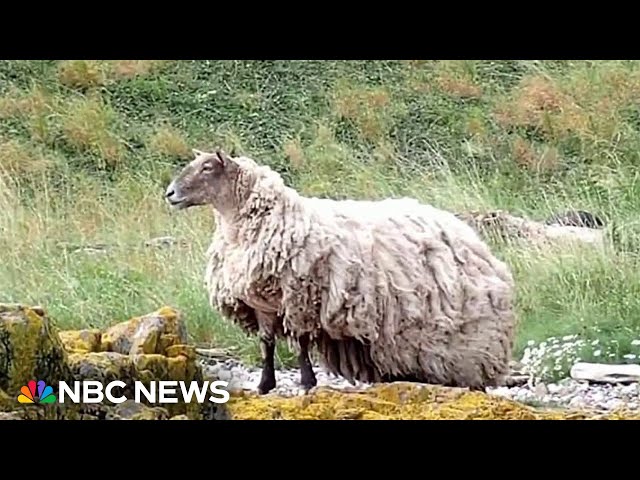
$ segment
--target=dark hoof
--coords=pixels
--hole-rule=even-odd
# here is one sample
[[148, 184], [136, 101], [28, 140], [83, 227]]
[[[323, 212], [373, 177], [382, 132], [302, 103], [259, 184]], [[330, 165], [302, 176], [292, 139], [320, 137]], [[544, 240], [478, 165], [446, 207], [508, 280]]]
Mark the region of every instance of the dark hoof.
[[258, 386], [258, 393], [262, 395], [263, 395], [268, 393], [276, 387], [276, 384], [275, 379], [262, 379]]
[[317, 381], [315, 377], [315, 375], [311, 376], [301, 378], [301, 382], [300, 383], [302, 388], [305, 392], [309, 392], [312, 389], [317, 385]]

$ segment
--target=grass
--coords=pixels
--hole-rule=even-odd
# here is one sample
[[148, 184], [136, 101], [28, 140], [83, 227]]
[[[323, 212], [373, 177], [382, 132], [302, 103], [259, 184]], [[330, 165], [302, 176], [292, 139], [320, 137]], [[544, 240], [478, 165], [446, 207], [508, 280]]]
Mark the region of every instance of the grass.
[[[540, 219], [570, 207], [588, 209], [612, 221], [625, 235], [624, 247], [602, 255], [584, 249], [554, 254], [497, 244], [495, 249], [512, 266], [518, 283], [518, 357], [523, 354], [528, 343], [575, 334], [594, 347], [579, 354], [587, 360], [605, 343], [610, 361], [627, 361], [638, 346], [631, 343], [640, 336], [640, 286], [634, 217], [640, 208], [640, 185], [636, 171], [640, 149], [640, 63], [632, 61], [307, 61], [5, 61], [0, 65], [0, 300], [43, 304], [62, 328], [99, 327], [170, 304], [184, 311], [194, 342], [235, 348], [246, 360], [258, 359], [257, 343], [223, 321], [209, 308], [201, 277], [213, 222], [205, 208], [172, 214], [163, 202], [162, 193], [169, 179], [190, 156], [191, 147], [205, 149], [221, 143], [276, 167], [290, 184], [305, 193], [340, 198], [378, 198], [406, 194], [451, 210], [498, 208]], [[146, 248], [143, 241], [166, 234], [186, 241], [186, 247]], [[68, 245], [110, 245], [104, 253], [71, 250]], [[293, 357], [281, 346], [280, 361], [289, 362]]]

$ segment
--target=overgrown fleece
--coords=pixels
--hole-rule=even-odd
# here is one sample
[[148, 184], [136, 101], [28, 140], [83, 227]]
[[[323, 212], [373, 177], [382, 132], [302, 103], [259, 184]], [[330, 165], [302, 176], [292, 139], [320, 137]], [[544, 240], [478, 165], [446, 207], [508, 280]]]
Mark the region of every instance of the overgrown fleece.
[[[191, 157], [191, 147], [207, 149], [219, 144], [277, 168], [290, 185], [309, 195], [362, 198], [409, 195], [451, 210], [498, 208], [540, 219], [573, 206], [595, 212], [629, 235], [613, 254], [599, 255], [587, 250], [548, 255], [496, 244], [497, 252], [512, 266], [518, 285], [519, 340], [517, 354], [521, 354], [528, 340], [542, 341], [549, 336], [581, 335], [588, 347], [579, 354], [583, 359], [596, 358], [604, 343], [612, 361], [635, 353], [640, 317], [640, 284], [634, 227], [640, 199], [637, 165], [640, 160], [640, 64], [635, 61], [360, 61], [3, 61], [0, 70], [0, 301], [42, 304], [62, 328], [98, 327], [171, 305], [185, 312], [194, 341], [235, 348], [245, 357], [257, 359], [256, 342], [223, 321], [209, 308], [202, 277], [213, 222], [210, 212], [202, 208], [175, 216], [163, 202], [162, 193], [171, 176]], [[144, 247], [145, 240], [167, 235], [183, 242], [170, 248]], [[105, 245], [101, 252], [75, 251], [69, 247]], [[281, 360], [291, 358], [282, 347]]]

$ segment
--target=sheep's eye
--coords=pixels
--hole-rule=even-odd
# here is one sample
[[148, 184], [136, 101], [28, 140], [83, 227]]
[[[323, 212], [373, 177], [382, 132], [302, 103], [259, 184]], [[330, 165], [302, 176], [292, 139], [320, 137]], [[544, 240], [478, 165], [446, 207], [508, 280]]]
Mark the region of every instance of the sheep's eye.
[[210, 163], [204, 163], [202, 167], [202, 171], [212, 171], [213, 169], [213, 165]]

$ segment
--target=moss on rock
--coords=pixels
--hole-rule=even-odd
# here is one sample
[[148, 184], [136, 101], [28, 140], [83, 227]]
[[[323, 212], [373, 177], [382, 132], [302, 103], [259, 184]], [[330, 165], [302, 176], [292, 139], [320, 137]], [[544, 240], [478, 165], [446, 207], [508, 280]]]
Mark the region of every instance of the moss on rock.
[[351, 390], [343, 391], [327, 388], [317, 388], [305, 396], [282, 398], [270, 395], [262, 396], [251, 394], [234, 394], [226, 405], [224, 418], [242, 420], [248, 419], [319, 420], [380, 420], [385, 419], [408, 420], [435, 420], [439, 419], [470, 420], [524, 420], [547, 419], [561, 420], [578, 419], [640, 419], [640, 414], [624, 411], [604, 413], [598, 412], [537, 409], [499, 396], [460, 389], [410, 383], [398, 382], [397, 383], [376, 385], [366, 390]]
[[101, 331], [97, 329], [86, 329], [84, 330], [72, 330], [59, 332], [60, 339], [66, 351], [72, 353], [76, 353], [101, 352]]
[[173, 345], [187, 343], [187, 336], [186, 325], [176, 310], [165, 306], [155, 312], [128, 320], [114, 325], [103, 332], [101, 350], [117, 352], [124, 354], [164, 354], [167, 348]]
[[195, 348], [187, 344], [186, 326], [177, 311], [169, 307], [164, 307], [152, 313], [119, 323], [103, 331], [95, 329], [64, 331], [59, 332], [50, 323], [43, 309], [39, 307], [32, 308], [18, 304], [0, 304], [0, 410], [12, 413], [1, 418], [12, 418], [16, 416], [23, 418], [115, 418], [160, 419], [183, 414], [189, 418], [198, 419], [209, 413], [210, 406], [196, 403], [186, 404], [181, 397], [181, 389], [177, 388], [178, 403], [160, 407], [141, 404], [134, 408], [129, 404], [112, 404], [106, 399], [98, 404], [53, 404], [34, 408], [17, 403], [17, 392], [30, 380], [42, 380], [55, 387], [61, 379], [71, 384], [75, 381], [94, 380], [104, 384], [117, 380], [123, 381], [127, 386], [122, 393], [129, 399], [134, 398], [136, 382], [142, 382], [149, 390], [149, 382], [167, 380], [189, 383], [203, 380], [202, 372], [196, 360]]
[[50, 322], [44, 311], [39, 307], [32, 308], [19, 304], [0, 304], [0, 390], [4, 390], [5, 394], [14, 399], [21, 387], [31, 380], [44, 380], [49, 384], [56, 384], [61, 380], [68, 380], [70, 376], [67, 360], [67, 354], [54, 326]]
[[87, 353], [73, 353], [68, 356], [68, 360], [73, 378], [77, 380], [93, 380], [98, 381], [104, 384], [117, 380], [121, 380], [125, 382], [131, 381], [134, 376], [134, 371], [132, 361], [130, 357], [116, 352], [91, 352]]

